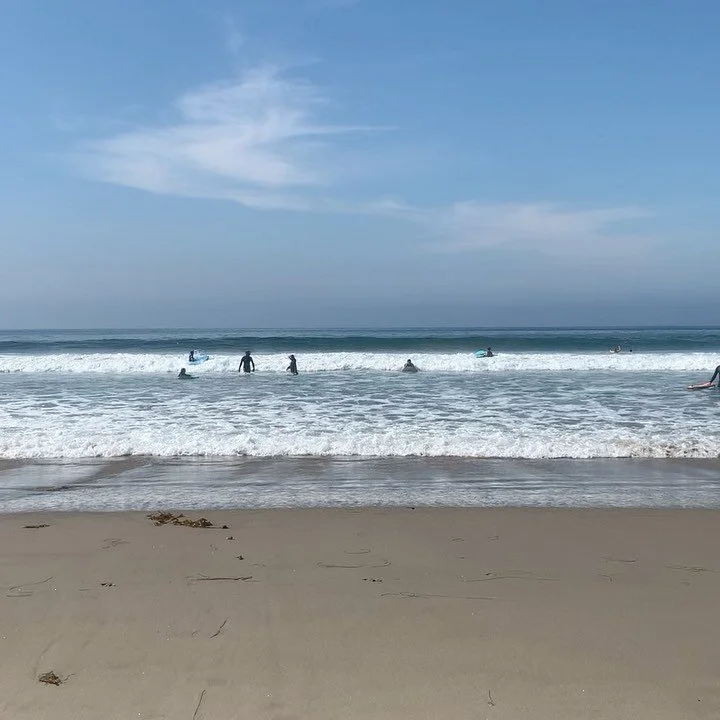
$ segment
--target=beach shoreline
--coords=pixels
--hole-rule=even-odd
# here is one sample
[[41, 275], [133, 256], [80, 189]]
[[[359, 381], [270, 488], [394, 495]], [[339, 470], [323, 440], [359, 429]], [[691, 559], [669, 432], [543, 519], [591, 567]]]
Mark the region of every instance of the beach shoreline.
[[[720, 715], [720, 688], [715, 671], [720, 661], [720, 632], [716, 621], [720, 574], [720, 511], [697, 509], [373, 508], [184, 511], [190, 519], [209, 518], [214, 528], [157, 526], [143, 513], [35, 513], [0, 515], [0, 716], [18, 719], [122, 718], [243, 717], [276, 719], [513, 718], [555, 719], [710, 718]], [[40, 683], [37, 677], [52, 670], [63, 683], [57, 688]]]
[[0, 507], [7, 512], [150, 510], [165, 507], [232, 509], [314, 507], [423, 506], [480, 507], [720, 507], [720, 459], [683, 458], [505, 459], [442, 457], [239, 457], [231, 458], [130, 456], [117, 458], [9, 461], [0, 465]]

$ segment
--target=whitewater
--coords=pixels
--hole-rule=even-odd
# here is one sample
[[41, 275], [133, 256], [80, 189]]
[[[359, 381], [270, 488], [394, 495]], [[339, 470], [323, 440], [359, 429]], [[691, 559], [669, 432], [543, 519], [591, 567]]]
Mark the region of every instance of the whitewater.
[[[551, 329], [342, 331], [33, 331], [0, 333], [0, 460], [24, 460], [141, 457], [172, 458], [411, 458], [589, 459], [594, 458], [718, 458], [720, 392], [687, 392], [686, 385], [707, 380], [720, 360], [720, 331], [712, 328], [593, 329]], [[237, 373], [240, 358], [246, 348], [253, 352], [258, 371], [250, 376]], [[208, 352], [212, 359], [196, 367], [186, 363], [190, 348]], [[290, 352], [297, 356], [300, 375], [294, 378], [285, 372]], [[398, 371], [409, 357], [421, 372], [407, 376]], [[491, 346], [497, 354], [491, 358], [476, 358], [473, 351]], [[183, 366], [198, 378], [187, 382], [175, 379]], [[616, 344], [623, 352], [608, 352]]]
[[[613, 353], [609, 352], [581, 353], [557, 352], [529, 353], [501, 353], [492, 358], [476, 358], [473, 353], [426, 353], [409, 350], [403, 353], [373, 352], [346, 352], [306, 353], [299, 356], [302, 372], [309, 373], [355, 371], [390, 373], [399, 371], [410, 354], [418, 368], [435, 373], [452, 373], [561, 372], [581, 372], [604, 371], [622, 373], [648, 373], [661, 372], [706, 373], [720, 361], [719, 353], [699, 352], [677, 353]], [[0, 373], [123, 374], [148, 374], [177, 373], [180, 366], [192, 367], [193, 374], [217, 374], [237, 372], [241, 353], [213, 355], [210, 361], [196, 366], [189, 365], [185, 357], [177, 353], [100, 353], [18, 354], [0, 354]], [[261, 372], [284, 373], [288, 364], [288, 353], [262, 354], [260, 368]]]

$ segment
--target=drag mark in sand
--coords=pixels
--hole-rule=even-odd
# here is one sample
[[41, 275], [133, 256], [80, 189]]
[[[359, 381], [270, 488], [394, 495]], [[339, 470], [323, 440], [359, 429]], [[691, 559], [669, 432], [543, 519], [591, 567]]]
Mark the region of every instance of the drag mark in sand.
[[232, 576], [214, 576], [212, 577], [201, 574], [196, 576], [187, 576], [187, 579], [191, 582], [216, 581], [241, 581], [246, 582], [250, 581], [257, 582], [253, 580], [253, 576], [240, 576], [236, 577]]
[[105, 538], [103, 541], [105, 544], [100, 548], [104, 550], [113, 548], [123, 544], [128, 544], [130, 542], [120, 538]]
[[608, 557], [609, 556], [603, 556], [602, 559], [606, 562], [629, 563], [635, 563], [637, 559], [628, 559]]
[[207, 690], [203, 689], [200, 694], [198, 700], [195, 710], [192, 717], [192, 720], [196, 720], [202, 702], [206, 691]]
[[554, 582], [560, 580], [557, 578], [538, 576], [529, 572], [522, 571], [518, 574], [499, 575], [493, 572], [486, 573], [484, 577], [479, 578], [467, 579], [463, 577], [460, 578], [461, 582], [468, 583], [503, 580], [524, 580], [542, 582]]
[[209, 637], [212, 639], [220, 635], [221, 633], [228, 621], [228, 618], [226, 618], [219, 627], [217, 631]]
[[472, 596], [463, 596], [440, 594], [417, 593], [409, 592], [397, 592], [393, 593], [382, 593], [379, 597], [400, 597], [406, 599], [417, 599], [438, 598], [455, 599], [492, 601], [498, 599], [494, 597]]
[[698, 566], [672, 565], [666, 565], [665, 567], [669, 569], [687, 571], [687, 572], [700, 573], [705, 572], [718, 573], [719, 571], [715, 569]]
[[[27, 597], [32, 595], [34, 591], [25, 591], [21, 589], [23, 588], [41, 585], [48, 582], [53, 579], [53, 575], [43, 580], [29, 583], [25, 583], [13, 586], [8, 588], [9, 592], [6, 596], [9, 597]], [[19, 590], [19, 592], [15, 594], [9, 594]]]
[[321, 561], [316, 563], [317, 567], [330, 568], [352, 569], [365, 568], [381, 568], [390, 566], [391, 562], [389, 560], [382, 558], [378, 558], [381, 562], [377, 564], [370, 564], [366, 563], [358, 564], [336, 564], [326, 563]]

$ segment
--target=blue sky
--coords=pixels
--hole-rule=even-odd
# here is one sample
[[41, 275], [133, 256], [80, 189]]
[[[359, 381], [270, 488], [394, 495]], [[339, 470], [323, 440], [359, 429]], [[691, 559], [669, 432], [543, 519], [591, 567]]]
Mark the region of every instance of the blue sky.
[[18, 0], [5, 3], [0, 31], [0, 184], [1, 198], [0, 327], [422, 325], [701, 323], [718, 321], [720, 154], [720, 46], [716, 38], [720, 6], [708, 0], [500, 1], [362, 0]]

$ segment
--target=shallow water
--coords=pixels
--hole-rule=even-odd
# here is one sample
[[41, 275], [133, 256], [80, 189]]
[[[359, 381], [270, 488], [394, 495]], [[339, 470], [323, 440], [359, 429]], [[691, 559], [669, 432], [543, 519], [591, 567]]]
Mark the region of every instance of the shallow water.
[[[720, 394], [715, 390], [688, 393], [686, 384], [706, 380], [720, 359], [720, 329], [627, 330], [441, 330], [264, 332], [210, 331], [95, 331], [0, 333], [0, 460], [74, 460], [81, 464], [26, 466], [0, 473], [0, 492], [16, 492], [11, 486], [26, 472], [43, 474], [48, 466], [61, 477], [78, 474], [83, 489], [88, 458], [124, 458], [138, 467], [122, 472], [123, 483], [92, 481], [92, 507], [110, 507], [113, 492], [118, 503], [172, 502], [170, 472], [177, 473], [185, 504], [204, 505], [221, 497], [224, 504], [247, 491], [250, 503], [263, 504], [253, 489], [274, 474], [307, 479], [297, 487], [275, 477], [273, 494], [282, 505], [295, 493], [302, 503], [343, 502], [419, 503], [453, 498], [453, 503], [486, 502], [489, 476], [498, 476], [504, 502], [561, 502], [578, 464], [562, 471], [562, 485], [536, 486], [549, 481], [546, 473], [525, 483], [530, 465], [473, 465], [469, 485], [461, 462], [489, 458], [515, 460], [633, 458], [717, 458], [720, 446]], [[621, 496], [609, 486], [591, 480], [607, 464], [581, 472], [572, 502], [583, 496], [589, 504]], [[249, 376], [237, 372], [240, 355], [247, 347], [253, 351], [258, 371]], [[652, 497], [644, 480], [622, 487], [631, 502]], [[706, 476], [693, 470], [690, 483], [701, 483], [692, 503], [707, 504]], [[186, 364], [189, 348], [209, 352], [212, 360], [196, 367]], [[289, 352], [297, 355], [300, 375], [294, 378], [285, 372]], [[398, 372], [409, 356], [421, 370], [414, 376]], [[492, 345], [498, 356], [478, 360], [473, 350]], [[65, 491], [43, 502], [61, 504], [78, 492]], [[182, 365], [198, 377], [190, 382], [175, 379]], [[207, 459], [209, 464], [166, 463], [172, 458]], [[681, 471], [661, 472], [681, 489]], [[302, 474], [312, 459], [320, 479]], [[671, 490], [668, 503], [690, 496]], [[152, 477], [164, 488], [153, 496]], [[615, 343], [624, 347], [619, 355], [608, 351]]]

